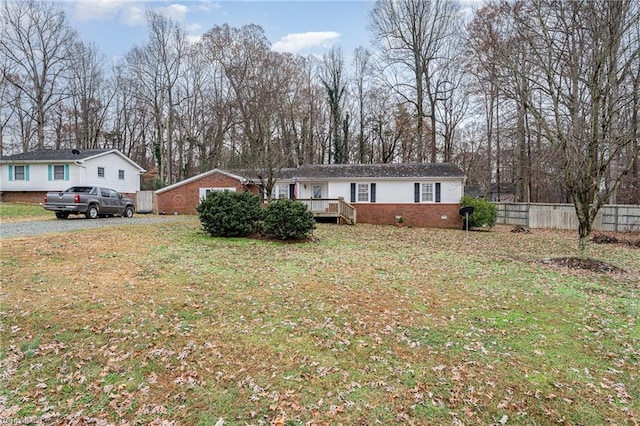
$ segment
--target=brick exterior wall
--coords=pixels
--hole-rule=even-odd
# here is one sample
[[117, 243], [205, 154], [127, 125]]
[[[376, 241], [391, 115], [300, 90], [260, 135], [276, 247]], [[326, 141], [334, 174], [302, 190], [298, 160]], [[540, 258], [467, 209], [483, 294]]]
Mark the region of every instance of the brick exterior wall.
[[200, 179], [181, 185], [162, 193], [156, 194], [155, 206], [154, 211], [157, 213], [163, 212], [167, 214], [173, 214], [176, 212], [180, 214], [197, 215], [196, 207], [200, 202], [200, 188], [227, 188], [234, 187], [238, 192], [250, 190], [256, 195], [259, 193], [257, 187], [244, 185], [236, 179], [221, 173], [214, 173]]
[[404, 219], [404, 225], [412, 227], [443, 228], [451, 228], [462, 229], [462, 219], [458, 213], [460, 204], [432, 203], [434, 204], [411, 203], [401, 204], [351, 203], [357, 210], [356, 217], [357, 223], [364, 223], [384, 225], [391, 225], [395, 224], [395, 216], [402, 216]]
[[44, 203], [45, 191], [8, 191], [1, 193], [1, 198], [0, 198], [3, 202], [22, 203], [31, 203], [35, 204]]

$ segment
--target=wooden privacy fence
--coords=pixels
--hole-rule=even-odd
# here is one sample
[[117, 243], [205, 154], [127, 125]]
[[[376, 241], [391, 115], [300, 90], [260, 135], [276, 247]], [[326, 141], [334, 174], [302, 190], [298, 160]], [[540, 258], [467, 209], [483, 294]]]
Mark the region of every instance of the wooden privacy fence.
[[136, 211], [140, 213], [149, 213], [153, 211], [154, 203], [154, 191], [137, 191], [136, 196]]
[[[495, 203], [498, 208], [498, 224], [518, 225], [533, 228], [546, 228], [574, 230], [578, 230], [578, 221], [574, 206], [570, 204], [514, 203]], [[629, 232], [640, 231], [640, 205], [605, 205], [600, 210], [594, 223], [594, 230], [616, 232]]]

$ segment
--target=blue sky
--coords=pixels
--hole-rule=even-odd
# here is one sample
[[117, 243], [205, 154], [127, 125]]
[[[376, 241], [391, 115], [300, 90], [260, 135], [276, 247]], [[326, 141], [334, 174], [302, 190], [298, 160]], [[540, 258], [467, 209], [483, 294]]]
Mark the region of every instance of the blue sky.
[[77, 30], [84, 41], [95, 43], [108, 58], [117, 58], [136, 45], [144, 43], [147, 37], [145, 10], [154, 9], [182, 23], [191, 39], [195, 39], [215, 25], [228, 24], [236, 28], [246, 24], [257, 24], [263, 27], [266, 35], [275, 50], [295, 53], [320, 55], [333, 46], [341, 47], [345, 56], [350, 56], [356, 47], [370, 45], [370, 34], [367, 29], [369, 12], [373, 7], [373, 0], [294, 1], [242, 0], [166, 0], [156, 1], [134, 0], [65, 0], [63, 7], [72, 26]]

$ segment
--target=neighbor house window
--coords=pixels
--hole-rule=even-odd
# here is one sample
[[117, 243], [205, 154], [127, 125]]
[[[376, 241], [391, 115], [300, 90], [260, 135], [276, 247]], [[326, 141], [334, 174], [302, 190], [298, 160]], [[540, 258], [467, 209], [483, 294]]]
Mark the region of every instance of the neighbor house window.
[[63, 165], [54, 165], [53, 168], [53, 179], [56, 180], [65, 180], [65, 166]]
[[14, 167], [14, 180], [26, 180], [26, 176], [25, 167], [24, 165], [17, 165], [15, 166]]
[[105, 176], [105, 171], [104, 167], [98, 167], [97, 171], [98, 177], [104, 178]]
[[369, 184], [358, 184], [357, 187], [357, 201], [360, 202], [365, 202], [369, 201]]
[[434, 191], [433, 190], [434, 186], [433, 183], [422, 183], [421, 188], [421, 201], [424, 202], [433, 202]]
[[124, 180], [125, 178], [125, 171], [123, 170], [119, 170], [118, 172], [118, 176], [120, 180]]

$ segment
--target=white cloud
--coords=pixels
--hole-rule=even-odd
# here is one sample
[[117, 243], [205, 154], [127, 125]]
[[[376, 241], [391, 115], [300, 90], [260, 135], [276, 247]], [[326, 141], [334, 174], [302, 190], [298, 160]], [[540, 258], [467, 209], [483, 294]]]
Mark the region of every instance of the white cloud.
[[146, 21], [145, 13], [144, 9], [136, 6], [129, 5], [120, 12], [120, 21], [127, 25], [132, 26], [144, 25]]
[[202, 12], [209, 12], [215, 9], [220, 9], [222, 6], [218, 3], [211, 0], [200, 0], [200, 1], [197, 7], [196, 5], [197, 10], [201, 11]]
[[340, 36], [340, 33], [332, 31], [324, 31], [322, 32], [314, 32], [296, 33], [288, 34], [273, 44], [272, 49], [277, 52], [298, 53], [304, 50], [315, 47], [329, 48], [337, 41]]
[[121, 9], [125, 7], [129, 2], [125, 0], [78, 0], [73, 4], [75, 5], [74, 12], [75, 18], [82, 21], [89, 20], [97, 20], [110, 19], [118, 15]]
[[129, 0], [77, 0], [72, 3], [74, 6], [74, 17], [79, 21], [102, 20], [109, 20], [117, 17], [119, 21], [127, 25], [132, 26], [142, 25], [145, 21], [144, 12], [145, 2], [141, 1], [136, 2]]
[[198, 35], [188, 35], [186, 38], [188, 43], [191, 45], [193, 45], [201, 41], [202, 39], [202, 37]]
[[160, 13], [169, 18], [179, 22], [184, 22], [187, 14], [188, 10], [187, 6], [180, 4], [172, 4], [168, 6], [155, 9]]

